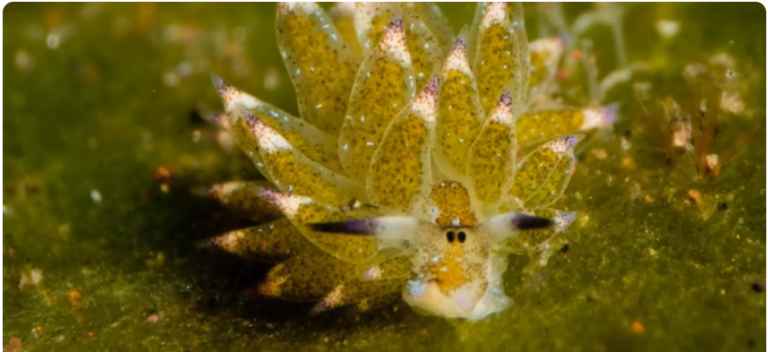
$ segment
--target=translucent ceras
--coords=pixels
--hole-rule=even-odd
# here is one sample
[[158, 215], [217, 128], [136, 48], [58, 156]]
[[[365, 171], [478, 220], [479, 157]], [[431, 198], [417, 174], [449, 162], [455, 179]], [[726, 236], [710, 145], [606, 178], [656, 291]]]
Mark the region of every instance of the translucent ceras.
[[528, 104], [551, 83], [563, 46], [561, 40], [548, 38], [527, 44], [521, 4], [492, 3], [479, 5], [472, 28], [455, 36], [436, 4], [399, 4], [336, 4], [327, 14], [314, 3], [290, 3], [278, 5], [276, 24], [278, 45], [297, 94], [300, 117], [293, 116], [214, 77], [214, 83], [224, 103], [227, 122], [221, 124], [267, 180], [219, 184], [208, 189], [206, 194], [261, 225], [222, 234], [201, 243], [250, 258], [277, 262], [253, 293], [293, 301], [316, 301], [313, 314], [348, 304], [365, 311], [402, 298], [418, 312], [476, 321], [511, 306], [502, 281], [509, 253], [528, 254], [536, 265], [544, 265], [551, 251], [550, 241], [574, 221], [576, 214], [549, 208], [565, 190], [575, 166], [574, 149], [584, 131], [605, 126], [613, 121], [613, 112], [603, 108], [537, 108]]

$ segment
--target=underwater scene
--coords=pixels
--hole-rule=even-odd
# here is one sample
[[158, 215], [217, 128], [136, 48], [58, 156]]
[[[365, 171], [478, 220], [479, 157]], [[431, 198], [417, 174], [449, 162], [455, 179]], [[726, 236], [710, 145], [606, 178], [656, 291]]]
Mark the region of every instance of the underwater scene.
[[3, 80], [3, 351], [368, 351], [541, 350], [552, 351], [762, 350], [766, 348], [766, 10], [760, 3], [426, 3], [52, 4], [13, 3], [4, 7]]

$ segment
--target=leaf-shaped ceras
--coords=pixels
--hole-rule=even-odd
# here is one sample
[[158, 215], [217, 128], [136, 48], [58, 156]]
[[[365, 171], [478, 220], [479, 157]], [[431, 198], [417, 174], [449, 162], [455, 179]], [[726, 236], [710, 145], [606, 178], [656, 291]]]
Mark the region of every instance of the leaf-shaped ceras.
[[616, 105], [611, 105], [606, 107], [590, 107], [582, 109], [567, 108], [547, 109], [543, 109], [527, 113], [520, 117], [517, 122], [518, 132], [518, 144], [523, 147], [527, 147], [557, 137], [577, 132], [606, 127], [612, 124], [616, 118]]
[[482, 208], [482, 212], [488, 212], [490, 206], [497, 204], [501, 199], [505, 190], [511, 186], [511, 182], [514, 171], [514, 166], [516, 149], [515, 128], [512, 112], [512, 99], [510, 91], [504, 91], [483, 127], [477, 139], [473, 144], [470, 150], [467, 165], [467, 172], [470, 179], [470, 189]]
[[436, 128], [436, 135], [435, 146], [433, 154], [437, 165], [443, 173], [456, 180], [464, 181], [466, 176], [466, 161], [472, 142], [476, 139], [484, 120], [483, 111], [479, 100], [475, 80], [467, 56], [466, 39], [461, 34], [449, 54], [442, 71], [443, 84], [440, 90], [438, 118]]
[[502, 90], [511, 82], [511, 95], [516, 104], [515, 113], [520, 113], [527, 104], [527, 94], [530, 72], [529, 67], [528, 46], [522, 11], [522, 5], [518, 3], [490, 3], [486, 5], [479, 5], [478, 10], [483, 14], [475, 19], [480, 21], [475, 24], [477, 31], [474, 52], [474, 68], [484, 112], [490, 111], [495, 104]]
[[309, 228], [305, 224], [320, 222], [337, 221], [360, 217], [368, 217], [378, 213], [367, 209], [360, 209], [344, 210], [337, 206], [323, 204], [304, 196], [283, 193], [266, 188], [260, 191], [259, 196], [271, 203], [283, 212], [307, 239], [320, 249], [340, 260], [356, 264], [365, 263], [375, 257], [378, 246], [376, 241], [370, 238], [354, 236], [338, 236], [326, 233], [320, 233]]
[[339, 132], [345, 114], [350, 92], [360, 60], [359, 55], [342, 40], [331, 19], [314, 3], [282, 3], [278, 6], [276, 24], [278, 44], [289, 74], [296, 90], [301, 93], [297, 95], [302, 118], [323, 130], [334, 134]]
[[212, 79], [225, 105], [227, 120], [227, 127], [235, 136], [235, 140], [241, 148], [267, 178], [271, 177], [265, 170], [258, 146], [259, 142], [249, 129], [243, 117], [249, 115], [257, 118], [279, 133], [285, 139], [300, 153], [336, 172], [340, 172], [342, 170], [334, 143], [335, 138], [330, 135], [319, 130], [312, 125], [301, 119], [297, 118], [274, 106], [258, 99], [228, 84], [218, 76], [212, 75]]
[[359, 40], [366, 53], [370, 52], [381, 39], [387, 31], [387, 25], [393, 17], [402, 19], [407, 45], [411, 59], [416, 91], [421, 90], [436, 67], [439, 67], [444, 55], [444, 48], [449, 42], [442, 42], [450, 37], [450, 31], [447, 35], [443, 32], [446, 28], [447, 20], [431, 5], [420, 3], [373, 3], [356, 3], [355, 25]]
[[387, 129], [378, 148], [373, 156], [366, 184], [369, 198], [375, 204], [385, 209], [397, 212], [410, 213], [416, 209], [420, 201], [424, 201], [428, 193], [432, 179], [431, 170], [431, 151], [436, 113], [436, 104], [440, 78], [434, 75], [422, 91], [411, 104], [398, 114]]
[[[350, 199], [363, 198], [362, 190], [357, 190], [353, 181], [326, 168], [295, 150], [287, 140], [261, 120], [251, 114], [245, 114], [243, 120], [257, 140], [261, 156], [267, 171], [274, 183], [283, 191], [301, 194], [309, 194], [319, 201], [331, 204], [342, 204]], [[335, 191], [343, 187], [348, 193], [340, 193]]]
[[529, 154], [520, 164], [516, 172], [513, 186], [510, 193], [528, 207], [534, 207], [547, 206], [559, 198], [570, 179], [576, 160], [573, 153], [574, 146], [582, 138], [578, 134], [554, 139], [544, 144]]
[[414, 83], [410, 56], [405, 40], [405, 33], [401, 19], [394, 19], [390, 24], [382, 40], [365, 59], [355, 81], [346, 115], [339, 139], [339, 157], [348, 175], [356, 179], [364, 180], [370, 165], [370, 160], [391, 120], [403, 109], [413, 96]]

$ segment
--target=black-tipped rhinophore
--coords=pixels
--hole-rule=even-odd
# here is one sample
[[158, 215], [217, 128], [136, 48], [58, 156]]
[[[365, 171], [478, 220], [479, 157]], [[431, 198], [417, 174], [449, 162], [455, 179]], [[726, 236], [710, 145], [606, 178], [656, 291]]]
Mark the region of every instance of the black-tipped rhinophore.
[[337, 222], [317, 223], [307, 224], [308, 228], [317, 232], [361, 235], [375, 235], [376, 223], [375, 219], [361, 219], [359, 220], [354, 220], [342, 222]]
[[512, 225], [516, 228], [520, 230], [529, 230], [546, 228], [551, 227], [555, 225], [555, 221], [551, 219], [545, 218], [529, 215], [521, 214], [517, 214], [512, 219]]

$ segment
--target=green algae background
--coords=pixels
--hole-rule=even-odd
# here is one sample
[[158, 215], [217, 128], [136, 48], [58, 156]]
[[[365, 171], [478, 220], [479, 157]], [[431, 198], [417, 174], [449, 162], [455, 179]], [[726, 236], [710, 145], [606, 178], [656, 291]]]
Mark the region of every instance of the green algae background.
[[[581, 151], [577, 171], [561, 204], [581, 215], [565, 236], [569, 242], [532, 281], [520, 274], [528, 259], [513, 256], [506, 277], [513, 308], [471, 326], [415, 314], [403, 302], [362, 315], [343, 309], [308, 318], [309, 305], [246, 298], [243, 291], [260, 280], [268, 266], [197, 248], [193, 242], [242, 225], [216, 205], [191, 195], [192, 188], [226, 180], [252, 178], [256, 173], [239, 155], [225, 153], [207, 138], [209, 130], [198, 112], [221, 108], [207, 74], [212, 71], [261, 98], [296, 114], [295, 95], [282, 65], [273, 32], [275, 4], [9, 4], [3, 9], [3, 346], [10, 350], [39, 351], [124, 351], [431, 350], [652, 350], [762, 350], [766, 348], [765, 290], [766, 244], [765, 129], [760, 129], [712, 181], [699, 180], [689, 157], [670, 164], [638, 122], [642, 115], [629, 89], [611, 93], [606, 101], [622, 103], [616, 127], [592, 139]], [[757, 120], [765, 127], [766, 10], [759, 4], [631, 4], [624, 6], [624, 36], [627, 60], [649, 62], [655, 98], [685, 98], [681, 73], [686, 64], [724, 52], [732, 57], [742, 77], [745, 114], [721, 117], [714, 151], [726, 149]], [[598, 66], [603, 74], [619, 66], [612, 38], [599, 27], [585, 35], [594, 39]], [[471, 21], [474, 5], [456, 3], [442, 6], [457, 30]], [[673, 39], [661, 40], [656, 28], [660, 18], [677, 21], [680, 31]], [[527, 4], [528, 34], [535, 39], [542, 7]], [[596, 7], [588, 3], [563, 6], [569, 22]], [[172, 179], [162, 178], [161, 166], [173, 173]], [[692, 189], [701, 197], [691, 202]]]

